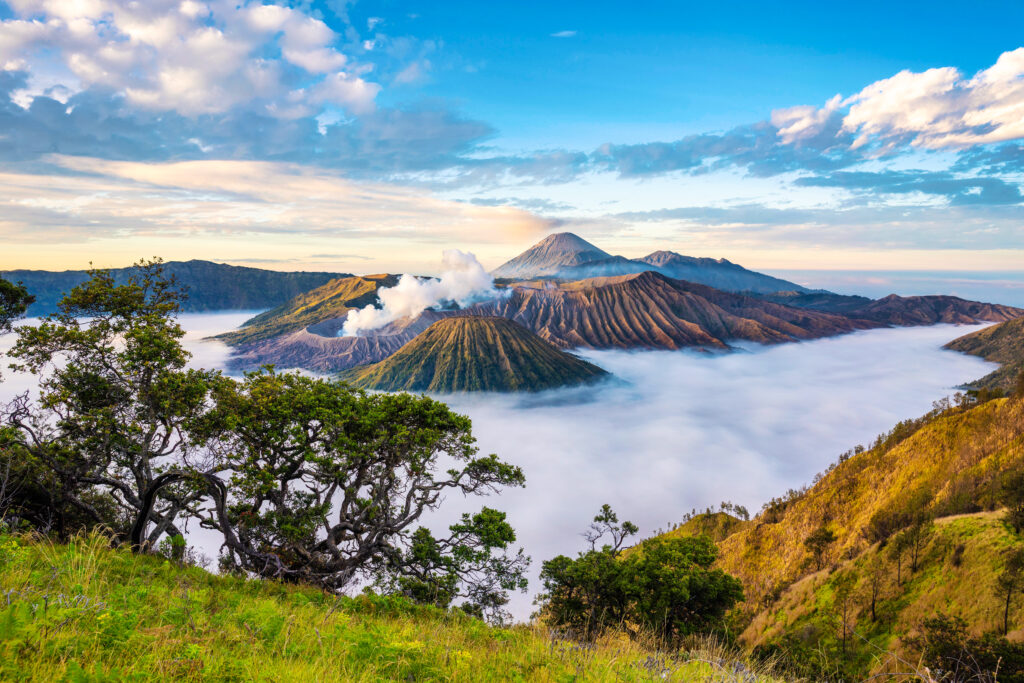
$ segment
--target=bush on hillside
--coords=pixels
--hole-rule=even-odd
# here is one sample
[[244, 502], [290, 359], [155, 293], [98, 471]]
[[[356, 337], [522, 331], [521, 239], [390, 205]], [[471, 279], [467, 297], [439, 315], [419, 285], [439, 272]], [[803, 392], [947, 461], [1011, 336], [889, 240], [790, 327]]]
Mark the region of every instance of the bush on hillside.
[[[581, 553], [574, 559], [561, 555], [543, 563], [541, 577], [546, 592], [538, 598], [542, 616], [553, 626], [569, 629], [580, 638], [591, 640], [612, 628], [621, 628], [634, 635], [642, 631], [655, 634], [662, 642], [675, 646], [682, 636], [721, 628], [726, 613], [743, 595], [739, 581], [721, 570], [711, 568], [719, 552], [708, 537], [682, 537], [648, 540], [625, 555], [619, 550], [624, 536], [614, 520], [608, 527], [615, 543]], [[606, 506], [594, 521], [600, 522], [611, 510]]]

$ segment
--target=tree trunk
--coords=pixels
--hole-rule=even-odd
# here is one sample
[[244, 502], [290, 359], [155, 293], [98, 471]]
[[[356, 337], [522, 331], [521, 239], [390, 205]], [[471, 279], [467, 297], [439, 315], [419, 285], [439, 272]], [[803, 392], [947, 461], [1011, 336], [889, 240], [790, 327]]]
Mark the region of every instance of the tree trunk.
[[144, 541], [146, 527], [155, 502], [157, 493], [166, 486], [186, 479], [187, 475], [177, 472], [170, 472], [162, 474], [155, 478], [142, 497], [142, 504], [130, 533], [131, 548], [135, 552], [140, 552], [149, 544]]
[[1005, 603], [1004, 614], [1003, 635], [1006, 636], [1008, 632], [1008, 617], [1013, 593], [1013, 589], [1008, 589]]

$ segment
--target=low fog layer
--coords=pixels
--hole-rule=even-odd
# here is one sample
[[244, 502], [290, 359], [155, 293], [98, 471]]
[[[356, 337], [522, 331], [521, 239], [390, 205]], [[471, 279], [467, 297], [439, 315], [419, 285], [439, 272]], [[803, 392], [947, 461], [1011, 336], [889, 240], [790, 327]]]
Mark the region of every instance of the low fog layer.
[[[750, 349], [744, 352], [717, 355], [664, 351], [590, 351], [579, 354], [614, 374], [615, 380], [593, 387], [528, 395], [461, 395], [441, 398], [471, 418], [482, 453], [492, 452], [524, 469], [528, 487], [488, 498], [450, 496], [442, 513], [431, 519], [431, 526], [444, 526], [463, 511], [474, 511], [484, 504], [507, 511], [523, 546], [534, 559], [534, 578], [543, 559], [584, 549], [581, 533], [602, 503], [610, 503], [620, 516], [638, 523], [642, 537], [678, 521], [685, 512], [731, 499], [755, 512], [765, 500], [806, 483], [850, 446], [867, 443], [902, 419], [926, 413], [934, 400], [953, 393], [957, 385], [985, 375], [995, 367], [976, 358], [941, 350], [942, 344], [973, 329], [946, 325], [933, 327], [873, 330], [825, 340]], [[202, 341], [205, 336], [237, 327], [251, 314], [185, 314], [181, 318], [196, 367], [224, 367], [229, 349], [218, 342]], [[0, 401], [34, 385], [33, 379], [4, 370]], [[517, 618], [527, 618], [539, 586], [534, 579], [528, 594], [514, 597], [513, 610]], [[193, 523], [189, 539], [213, 556], [219, 544], [213, 532], [200, 532]], [[0, 350], [9, 348], [11, 336], [0, 338]]]
[[[688, 352], [656, 351], [641, 352], [591, 351], [579, 355], [613, 373], [624, 384], [549, 393], [535, 397], [467, 395], [446, 399], [455, 409], [470, 416], [482, 451], [492, 452], [525, 469], [527, 488], [505, 492], [494, 506], [507, 511], [521, 543], [534, 559], [534, 578], [543, 559], [584, 549], [580, 535], [602, 503], [610, 503], [620, 516], [638, 523], [642, 537], [679, 521], [685, 512], [730, 500], [756, 512], [765, 500], [808, 482], [846, 449], [869, 442], [900, 420], [926, 413], [934, 400], [955, 392], [954, 386], [986, 375], [994, 366], [972, 357], [940, 349], [946, 342], [974, 328], [947, 326], [874, 330], [824, 340], [752, 349], [748, 352], [710, 356]], [[515, 616], [525, 618], [540, 587], [534, 580], [529, 595], [515, 598]], [[480, 502], [451, 499], [452, 510], [477, 508]]]
[[427, 309], [450, 302], [456, 303], [461, 307], [498, 296], [493, 279], [473, 254], [454, 249], [443, 251], [442, 265], [443, 270], [439, 278], [420, 278], [407, 274], [402, 275], [396, 286], [377, 290], [381, 306], [369, 305], [357, 310], [349, 311], [340, 336], [352, 336], [382, 327], [398, 319], [415, 316]]

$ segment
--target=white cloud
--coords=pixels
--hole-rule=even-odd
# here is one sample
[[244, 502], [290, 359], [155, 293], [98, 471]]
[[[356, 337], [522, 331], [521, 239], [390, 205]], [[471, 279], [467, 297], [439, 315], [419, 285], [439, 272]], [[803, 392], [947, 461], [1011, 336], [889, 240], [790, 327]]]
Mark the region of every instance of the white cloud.
[[239, 106], [254, 105], [285, 117], [308, 114], [313, 106], [331, 104], [360, 112], [370, 111], [380, 86], [363, 80], [364, 67], [352, 64], [337, 46], [341, 38], [323, 22], [294, 8], [231, 0], [193, 1], [150, 0], [144, 3], [131, 0], [12, 0], [11, 5], [18, 17], [0, 22], [0, 63], [13, 67], [56, 58], [68, 77], [67, 87], [99, 89], [121, 93], [129, 104], [156, 111], [173, 110], [188, 116], [224, 112]]
[[932, 68], [922, 72], [902, 71], [889, 78], [874, 82], [849, 98], [833, 97], [823, 107], [799, 106], [773, 111], [771, 119], [783, 144], [797, 144], [826, 131], [834, 114], [842, 115], [841, 133], [854, 136], [852, 147], [876, 146], [884, 152], [897, 150], [906, 145], [930, 150], [963, 148], [1024, 138], [1024, 47], [1002, 53], [994, 65], [967, 78], [955, 67]]
[[577, 30], [563, 30], [550, 34], [551, 37], [560, 38], [568, 38], [573, 37], [577, 35]]
[[772, 111], [770, 121], [778, 130], [778, 135], [784, 143], [790, 144], [814, 137], [823, 132], [831, 117], [840, 107], [842, 103], [842, 98], [839, 94], [828, 101], [824, 107], [818, 108], [811, 105], [798, 106]]
[[523, 210], [505, 207], [485, 207], [433, 198], [424, 191], [379, 183], [354, 182], [334, 173], [287, 163], [235, 161], [198, 161], [167, 163], [122, 162], [78, 157], [52, 156], [48, 161], [73, 173], [52, 175], [0, 172], [0, 242], [29, 242], [46, 244], [59, 234], [61, 240], [82, 241], [114, 235], [122, 236], [227, 234], [236, 236], [254, 233], [335, 236], [403, 236], [412, 239], [488, 242], [535, 239], [548, 227], [547, 222]]
[[382, 327], [396, 320], [415, 316], [429, 308], [433, 308], [446, 302], [455, 302], [461, 307], [500, 296], [494, 286], [494, 280], [473, 254], [454, 249], [443, 251], [441, 275], [437, 278], [420, 278], [404, 273], [396, 286], [378, 290], [381, 308], [371, 304], [359, 309], [349, 311], [340, 336], [355, 336], [364, 332]]

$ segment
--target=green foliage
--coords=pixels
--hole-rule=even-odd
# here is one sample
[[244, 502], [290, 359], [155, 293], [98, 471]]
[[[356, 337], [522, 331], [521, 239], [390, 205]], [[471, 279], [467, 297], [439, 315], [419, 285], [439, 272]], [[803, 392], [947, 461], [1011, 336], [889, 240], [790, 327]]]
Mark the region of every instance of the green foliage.
[[919, 636], [911, 639], [911, 646], [920, 652], [924, 663], [937, 680], [954, 682], [965, 681], [1020, 683], [1024, 682], [1024, 644], [1010, 642], [991, 633], [978, 637], [971, 637], [968, 632], [968, 624], [964, 619], [941, 613], [922, 622]]
[[596, 518], [591, 531], [607, 530], [614, 544], [595, 548], [599, 536], [587, 535], [592, 549], [573, 559], [561, 555], [543, 563], [541, 577], [546, 592], [538, 598], [543, 617], [553, 626], [564, 628], [586, 640], [591, 640], [610, 629], [621, 628], [635, 634], [640, 631], [654, 634], [663, 643], [678, 643], [681, 637], [700, 632], [708, 632], [721, 627], [725, 614], [742, 596], [742, 588], [735, 578], [712, 566], [718, 554], [714, 543], [705, 537], [654, 538], [624, 555], [618, 550], [624, 538], [635, 533], [635, 528], [629, 521], [619, 525], [615, 515], [606, 504]]
[[823, 525], [810, 534], [804, 541], [804, 544], [811, 553], [817, 570], [821, 570], [826, 563], [829, 549], [835, 542], [837, 538], [836, 534], [829, 528]]
[[767, 683], [774, 678], [750, 660], [707, 643], [688, 644], [687, 650], [662, 654], [641, 643], [606, 641], [584, 648], [538, 626], [492, 627], [459, 611], [418, 605], [401, 596], [366, 593], [351, 597], [329, 595], [312, 588], [212, 574], [155, 557], [110, 549], [109, 539], [99, 536], [73, 538], [66, 546], [24, 536], [0, 535], [0, 681], [206, 681], [212, 683], [304, 681], [580, 681], [689, 681]]
[[1004, 635], [1009, 631], [1009, 613], [1014, 600], [1024, 589], [1024, 548], [1018, 547], [1010, 550], [1006, 559], [1002, 572], [996, 578], [996, 593], [1004, 603], [1003, 624], [1002, 631]]
[[[40, 396], [34, 404], [25, 394], [9, 406], [2, 416], [4, 452], [19, 461], [27, 484], [22, 507], [34, 513], [37, 523], [66, 535], [78, 524], [109, 526], [136, 544], [154, 543], [165, 533], [179, 534], [175, 522], [199, 499], [200, 491], [178, 479], [183, 465], [194, 455], [188, 440], [189, 424], [204, 412], [210, 386], [219, 379], [215, 373], [186, 369], [189, 355], [179, 343], [184, 333], [175, 320], [183, 296], [174, 279], [164, 276], [161, 261], [140, 262], [125, 284], [117, 284], [109, 270], [90, 271], [90, 279], [71, 290], [60, 303], [58, 312], [37, 325], [18, 328], [18, 339], [10, 355], [17, 360], [13, 367], [39, 376]], [[42, 512], [48, 511], [53, 518], [45, 521]]]
[[215, 407], [204, 418], [201, 435], [219, 455], [219, 462], [231, 471], [230, 487], [216, 496], [216, 515], [204, 523], [224, 533], [227, 567], [269, 578], [309, 583], [334, 591], [344, 589], [360, 574], [374, 576], [382, 586], [446, 607], [458, 594], [466, 597], [472, 609], [498, 619], [509, 589], [524, 589], [523, 573], [530, 559], [521, 553], [509, 553], [515, 536], [503, 513], [486, 508], [449, 528], [449, 535], [438, 538], [415, 526], [424, 512], [438, 508], [446, 491], [480, 495], [525, 483], [521, 470], [499, 460], [495, 455], [478, 456], [469, 419], [454, 413], [439, 401], [405, 394], [366, 394], [341, 383], [265, 369], [247, 375], [242, 383], [221, 383], [214, 389]]
[[1000, 501], [1007, 509], [1006, 520], [1018, 535], [1024, 530], [1024, 471], [1019, 471], [1008, 472], [1002, 481]]
[[20, 283], [14, 283], [0, 277], [0, 334], [5, 334], [11, 331], [13, 321], [22, 316], [34, 299]]

